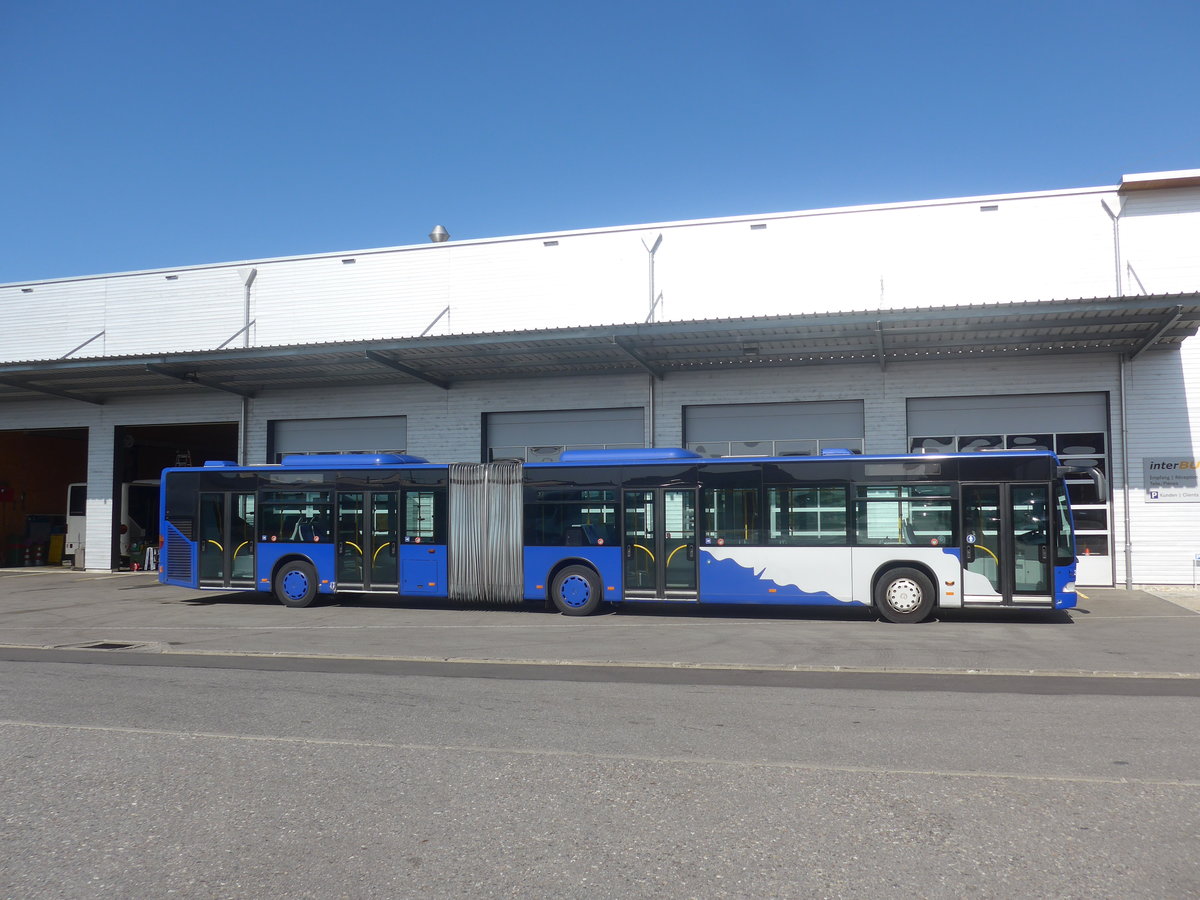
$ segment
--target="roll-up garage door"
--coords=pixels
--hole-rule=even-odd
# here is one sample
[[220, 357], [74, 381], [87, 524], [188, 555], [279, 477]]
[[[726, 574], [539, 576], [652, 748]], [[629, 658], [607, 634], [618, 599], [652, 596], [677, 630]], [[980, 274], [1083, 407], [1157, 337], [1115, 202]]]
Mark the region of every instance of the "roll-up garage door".
[[[1108, 418], [1108, 395], [1102, 392], [1079, 393], [913, 398], [908, 401], [908, 435], [912, 452], [967, 452], [1003, 449], [1047, 449], [1056, 452], [1064, 462], [1098, 466], [1110, 480]], [[1068, 479], [1067, 486], [1076, 525], [1078, 564], [1077, 583], [1085, 585], [1110, 585], [1113, 581], [1111, 511], [1109, 504], [1100, 502], [1089, 479]]]
[[285, 454], [328, 453], [381, 453], [385, 452], [404, 453], [407, 447], [406, 416], [382, 417], [329, 418], [321, 419], [278, 420], [270, 422], [272, 456], [277, 463]]
[[1107, 394], [1100, 392], [1091, 393], [966, 396], [943, 398], [913, 398], [908, 400], [908, 428], [910, 436], [936, 436], [940, 434], [985, 435], [995, 432], [1007, 434], [1104, 431], [1107, 426]]
[[864, 403], [855, 400], [687, 406], [684, 411], [684, 430], [687, 447], [706, 456], [801, 456], [818, 455], [822, 449], [843, 448], [861, 454], [864, 443]]
[[533, 462], [558, 460], [562, 451], [569, 449], [639, 448], [645, 446], [643, 408], [627, 408], [586, 409], [493, 413], [487, 415], [485, 443], [489, 460], [513, 458]]

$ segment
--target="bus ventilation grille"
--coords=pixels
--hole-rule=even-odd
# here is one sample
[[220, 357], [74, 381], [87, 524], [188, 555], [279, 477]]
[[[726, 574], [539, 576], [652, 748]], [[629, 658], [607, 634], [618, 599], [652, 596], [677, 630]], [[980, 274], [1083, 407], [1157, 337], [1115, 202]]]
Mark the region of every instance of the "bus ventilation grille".
[[169, 528], [165, 540], [165, 553], [168, 572], [172, 580], [189, 582], [193, 579], [192, 564], [192, 544], [178, 532]]

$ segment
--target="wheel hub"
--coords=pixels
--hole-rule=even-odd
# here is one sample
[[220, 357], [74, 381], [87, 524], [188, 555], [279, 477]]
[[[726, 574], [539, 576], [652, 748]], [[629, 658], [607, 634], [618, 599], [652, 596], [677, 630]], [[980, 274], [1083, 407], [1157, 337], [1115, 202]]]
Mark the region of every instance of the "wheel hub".
[[591, 593], [590, 585], [586, 579], [577, 575], [571, 575], [564, 579], [560, 586], [559, 594], [563, 602], [569, 606], [576, 608], [584, 606], [589, 600]]
[[886, 598], [889, 605], [898, 612], [905, 613], [911, 612], [918, 608], [922, 599], [922, 593], [919, 585], [911, 579], [897, 579], [887, 587]]
[[309, 586], [308, 580], [303, 573], [296, 571], [291, 571], [286, 574], [282, 580], [282, 584], [284, 592], [290, 599], [297, 600], [303, 598], [307, 593]]

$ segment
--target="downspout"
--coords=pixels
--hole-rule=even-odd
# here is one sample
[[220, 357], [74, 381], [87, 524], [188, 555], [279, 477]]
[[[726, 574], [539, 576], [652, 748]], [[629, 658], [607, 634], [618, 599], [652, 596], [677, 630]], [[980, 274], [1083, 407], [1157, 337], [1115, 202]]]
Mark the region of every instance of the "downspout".
[[[646, 245], [644, 238], [642, 242], [648, 254], [648, 280], [649, 292], [647, 324], [654, 322], [658, 298], [655, 293], [655, 255], [663, 240], [661, 232], [656, 238], [652, 245]], [[648, 424], [647, 446], [651, 448], [656, 446], [655, 375], [651, 374], [648, 378], [648, 395], [647, 408]]]
[[648, 376], [648, 440], [647, 446], [651, 448], [656, 447], [656, 422], [655, 399], [655, 377], [652, 374]]
[[247, 441], [249, 410], [249, 398], [243, 397], [241, 400], [241, 405], [239, 427], [239, 441], [238, 460], [240, 466], [247, 466]]
[[1119, 357], [1119, 399], [1121, 423], [1121, 458], [1123, 489], [1123, 512], [1125, 579], [1125, 590], [1132, 590], [1132, 553], [1129, 472], [1128, 432], [1126, 406], [1126, 369], [1129, 362], [1127, 356], [1123, 354]]
[[[251, 288], [257, 276], [257, 267], [239, 269], [244, 285], [243, 347], [247, 349], [250, 345], [251, 305]], [[238, 463], [243, 466], [248, 465], [248, 449], [247, 451], [250, 401], [248, 397], [242, 397], [241, 402], [239, 429]]]
[[[1126, 371], [1129, 364], [1128, 355], [1123, 354], [1118, 357], [1119, 375], [1119, 405], [1121, 424], [1121, 458], [1124, 548], [1125, 588], [1132, 591], [1132, 551], [1128, 435], [1126, 396]], [[1114, 213], [1105, 199], [1101, 198], [1101, 205], [1112, 221], [1114, 262], [1115, 296], [1123, 296], [1121, 265], [1121, 254], [1119, 228], [1120, 212]]]

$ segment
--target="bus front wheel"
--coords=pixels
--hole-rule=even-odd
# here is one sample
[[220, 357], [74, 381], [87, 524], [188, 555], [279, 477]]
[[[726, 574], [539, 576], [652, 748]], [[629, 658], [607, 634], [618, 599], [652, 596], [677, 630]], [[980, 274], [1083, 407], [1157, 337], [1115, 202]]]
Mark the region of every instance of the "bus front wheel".
[[925, 620], [933, 611], [935, 600], [933, 585], [925, 574], [913, 568], [897, 568], [887, 572], [878, 580], [875, 590], [875, 604], [880, 616], [893, 623], [915, 623]]
[[300, 559], [285, 563], [277, 572], [273, 584], [275, 596], [283, 605], [293, 608], [301, 608], [309, 606], [316, 599], [318, 588], [317, 575], [313, 565]]
[[599, 579], [594, 571], [585, 566], [576, 565], [566, 567], [556, 574], [551, 583], [551, 599], [557, 609], [564, 615], [577, 616], [591, 615], [597, 609], [601, 601], [601, 587]]

